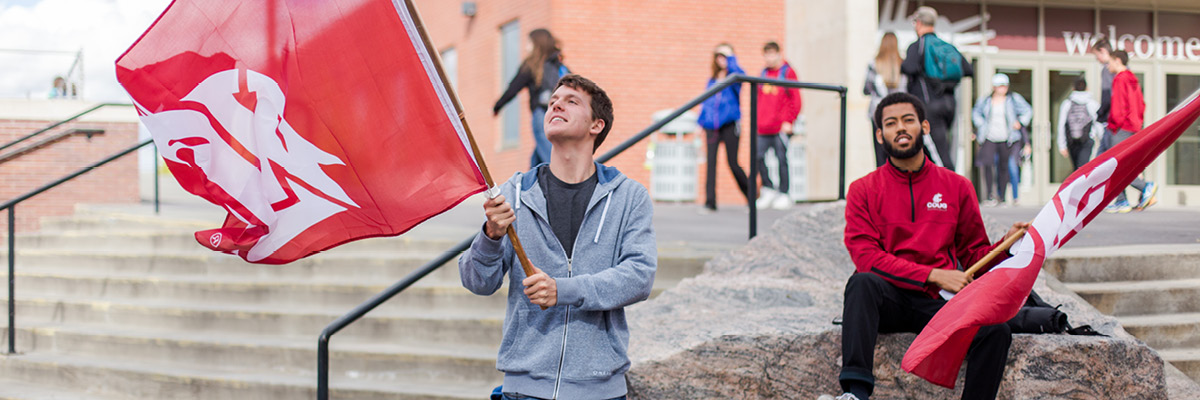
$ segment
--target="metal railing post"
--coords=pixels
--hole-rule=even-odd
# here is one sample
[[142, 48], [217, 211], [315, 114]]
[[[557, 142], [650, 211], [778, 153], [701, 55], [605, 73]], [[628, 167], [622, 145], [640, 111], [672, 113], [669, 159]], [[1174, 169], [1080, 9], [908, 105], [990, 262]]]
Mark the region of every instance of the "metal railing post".
[[151, 146], [153, 150], [153, 157], [152, 162], [154, 173], [154, 211], [157, 216], [160, 212], [160, 192], [159, 171], [158, 164], [159, 154], [156, 146], [152, 144]]
[[319, 338], [318, 345], [318, 372], [317, 395], [317, 400], [328, 400], [329, 394], [329, 366], [328, 345], [330, 337], [323, 331]]
[[757, 208], [756, 204], [758, 189], [758, 173], [757, 162], [758, 131], [757, 122], [758, 96], [757, 96], [759, 84], [754, 82], [750, 82], [750, 116], [749, 129], [750, 139], [749, 146], [750, 156], [749, 175], [746, 184], [746, 190], [747, 200], [749, 204], [749, 230], [748, 239], [752, 239], [756, 236], [757, 226]]
[[840, 154], [839, 159], [840, 163], [839, 172], [839, 179], [838, 200], [845, 200], [846, 176], [847, 162], [846, 158], [847, 146], [847, 92], [844, 88], [839, 92], [840, 96]]
[[15, 204], [8, 208], [8, 272], [8, 354], [15, 354], [15, 295], [14, 297], [15, 286]]

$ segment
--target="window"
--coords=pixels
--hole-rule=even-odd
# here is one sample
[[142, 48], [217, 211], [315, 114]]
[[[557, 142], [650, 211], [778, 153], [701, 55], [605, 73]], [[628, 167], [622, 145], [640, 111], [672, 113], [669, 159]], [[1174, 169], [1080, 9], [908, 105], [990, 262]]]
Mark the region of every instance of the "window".
[[446, 75], [451, 85], [451, 87], [457, 91], [458, 87], [458, 61], [457, 50], [454, 48], [450, 48], [441, 52], [440, 54], [443, 70]]
[[[1169, 184], [1178, 185], [1200, 185], [1200, 122], [1194, 122], [1167, 151], [1167, 180]], [[1200, 75], [1182, 74], [1167, 74], [1166, 79], [1166, 94], [1168, 110], [1173, 109], [1184, 101], [1200, 87]]]
[[[513, 21], [504, 25], [500, 28], [501, 34], [501, 83], [500, 92], [504, 91], [508, 84], [518, 72], [521, 61], [520, 54], [520, 48], [521, 42], [519, 21]], [[520, 142], [520, 109], [521, 105], [519, 100], [515, 99], [502, 109], [502, 134], [500, 142], [501, 149], [509, 149], [517, 147]]]

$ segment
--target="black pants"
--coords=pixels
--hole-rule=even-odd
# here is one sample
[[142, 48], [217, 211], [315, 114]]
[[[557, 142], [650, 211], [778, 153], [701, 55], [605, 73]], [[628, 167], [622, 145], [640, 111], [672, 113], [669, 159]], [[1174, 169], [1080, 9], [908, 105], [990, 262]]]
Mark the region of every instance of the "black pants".
[[[874, 273], [857, 273], [850, 278], [846, 288], [842, 332], [842, 345], [843, 367], [839, 379], [844, 390], [848, 391], [852, 383], [864, 383], [874, 388], [873, 364], [875, 344], [879, 333], [920, 332], [938, 311], [946, 304], [946, 300], [929, 298], [925, 293], [899, 289]], [[996, 397], [1003, 374], [1011, 341], [1011, 331], [1007, 323], [981, 327], [968, 350], [966, 377], [962, 399], [992, 399]]]
[[[790, 175], [786, 144], [783, 142], [788, 140], [787, 135], [782, 133], [774, 135], [759, 135], [757, 142], [756, 161], [759, 167], [758, 170], [764, 188], [776, 189], [779, 193], [789, 193]], [[779, 167], [779, 183], [777, 187], [771, 180], [766, 162], [766, 152], [773, 148]]]
[[715, 180], [716, 170], [716, 160], [718, 147], [721, 143], [725, 144], [727, 163], [743, 195], [747, 195], [748, 185], [748, 179], [746, 174], [737, 162], [737, 157], [739, 145], [738, 127], [735, 121], [722, 126], [717, 130], [707, 130], [706, 196], [705, 206], [711, 209], [716, 209], [716, 184]]
[[979, 159], [976, 164], [980, 166], [984, 175], [986, 198], [990, 200], [993, 199], [1004, 202], [1010, 178], [1009, 173], [1009, 160], [1012, 156], [1013, 144], [1005, 142], [995, 142], [986, 139], [980, 146], [978, 154]]
[[[1102, 138], [1099, 152], [1103, 153], [1115, 147], [1125, 140], [1131, 137], [1136, 133], [1122, 129], [1114, 132], [1110, 129], [1106, 129], [1105, 136]], [[1139, 174], [1129, 185], [1140, 192], [1145, 189], [1146, 183]], [[1121, 189], [1114, 201], [1118, 203], [1127, 201], [1125, 191]]]
[[947, 96], [946, 98], [936, 99], [926, 106], [927, 119], [930, 125], [930, 137], [934, 143], [938, 154], [942, 162], [942, 166], [953, 171], [955, 167], [951, 157], [952, 153], [951, 144], [951, 139], [949, 130], [955, 118], [955, 106], [953, 96]]
[[1090, 136], [1086, 136], [1081, 140], [1067, 140], [1067, 148], [1069, 157], [1073, 164], [1073, 169], [1077, 170], [1085, 164], [1090, 161], [1094, 141]]

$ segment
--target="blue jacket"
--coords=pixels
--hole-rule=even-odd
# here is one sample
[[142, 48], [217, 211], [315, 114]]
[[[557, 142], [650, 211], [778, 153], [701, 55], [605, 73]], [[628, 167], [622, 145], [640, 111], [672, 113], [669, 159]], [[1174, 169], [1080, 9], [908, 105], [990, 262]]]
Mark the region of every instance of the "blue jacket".
[[[703, 102], [698, 122], [704, 129], [715, 130], [728, 123], [740, 120], [740, 90], [742, 85], [735, 84], [710, 97]], [[728, 75], [737, 74], [745, 74], [744, 70], [738, 65], [736, 56], [729, 56], [727, 60]], [[718, 80], [709, 78], [706, 89], [716, 84]]]
[[478, 295], [489, 295], [501, 288], [508, 274], [508, 303], [496, 368], [505, 373], [503, 390], [546, 399], [608, 399], [626, 395], [625, 373], [630, 365], [627, 354], [629, 336], [624, 307], [649, 298], [657, 265], [657, 250], [652, 224], [652, 202], [645, 187], [612, 168], [596, 163], [598, 182], [587, 208], [574, 247], [572, 260], [568, 258], [548, 223], [545, 198], [534, 171], [515, 175], [499, 188], [516, 212], [516, 230], [531, 263], [556, 280], [558, 304], [543, 311], [531, 303], [523, 292], [522, 281], [526, 278], [508, 236], [493, 241], [482, 232], [477, 235], [469, 250], [460, 257], [459, 270], [464, 287]]
[[[1023, 140], [1023, 135], [1020, 129], [1011, 129], [1012, 122], [1020, 122], [1022, 127], [1027, 127], [1031, 123], [1032, 115], [1031, 106], [1020, 94], [1010, 91], [1006, 98], [1005, 108], [1006, 112], [1006, 121], [1005, 125], [1009, 132], [1007, 142], [1011, 144]], [[972, 113], [972, 119], [976, 129], [976, 141], [980, 144], [984, 143], [988, 134], [990, 113], [992, 108], [990, 103], [992, 95], [989, 93], [982, 96], [977, 100]]]

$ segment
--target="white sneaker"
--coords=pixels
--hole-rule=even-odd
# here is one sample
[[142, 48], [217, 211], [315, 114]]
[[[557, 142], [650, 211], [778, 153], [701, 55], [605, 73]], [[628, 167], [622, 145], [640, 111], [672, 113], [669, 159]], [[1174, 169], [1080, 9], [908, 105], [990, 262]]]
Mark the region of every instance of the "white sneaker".
[[780, 193], [774, 200], [772, 203], [772, 208], [779, 210], [785, 210], [791, 208], [794, 204], [794, 202], [788, 194], [784, 193]]
[[759, 209], [765, 209], [771, 207], [776, 198], [779, 196], [779, 193], [773, 189], [764, 187], [761, 191], [760, 196], [756, 201], [756, 207]]

